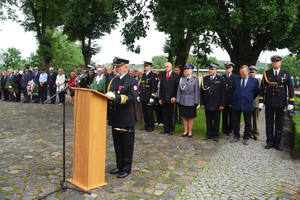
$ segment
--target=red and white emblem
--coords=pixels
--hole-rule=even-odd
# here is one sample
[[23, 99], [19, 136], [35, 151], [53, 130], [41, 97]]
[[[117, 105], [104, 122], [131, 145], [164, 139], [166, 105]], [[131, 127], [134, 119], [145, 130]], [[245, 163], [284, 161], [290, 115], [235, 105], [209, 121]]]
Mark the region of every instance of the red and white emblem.
[[134, 84], [133, 88], [136, 92], [138, 88], [136, 85], [135, 86]]

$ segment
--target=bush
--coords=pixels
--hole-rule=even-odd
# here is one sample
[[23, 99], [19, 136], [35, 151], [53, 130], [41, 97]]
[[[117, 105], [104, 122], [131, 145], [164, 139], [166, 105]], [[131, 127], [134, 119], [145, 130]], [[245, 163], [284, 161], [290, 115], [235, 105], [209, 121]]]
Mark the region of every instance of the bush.
[[293, 115], [291, 120], [292, 136], [292, 141], [294, 141], [294, 148], [296, 152], [297, 152], [299, 156], [300, 154], [300, 115]]

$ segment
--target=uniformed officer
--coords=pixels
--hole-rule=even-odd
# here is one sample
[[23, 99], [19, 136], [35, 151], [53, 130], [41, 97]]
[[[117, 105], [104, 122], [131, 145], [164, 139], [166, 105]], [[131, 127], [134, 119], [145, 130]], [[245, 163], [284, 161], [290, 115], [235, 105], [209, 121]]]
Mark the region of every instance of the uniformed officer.
[[150, 62], [144, 61], [144, 67], [145, 73], [142, 75], [140, 83], [140, 87], [137, 100], [141, 102], [143, 113], [143, 114], [145, 125], [141, 130], [147, 130], [147, 132], [152, 132], [154, 128], [154, 119], [153, 115], [154, 103], [155, 98], [157, 89], [158, 79], [156, 74], [152, 72], [152, 63]]
[[[283, 129], [284, 119], [284, 112], [286, 105], [288, 110], [292, 110], [294, 107], [294, 100], [295, 102], [294, 93], [294, 88], [290, 73], [287, 71], [281, 69], [281, 64], [282, 57], [274, 54], [271, 58], [273, 69], [264, 72], [262, 80], [260, 90], [259, 107], [261, 110], [265, 104], [266, 133], [267, 139], [265, 149], [269, 149], [273, 147], [280, 151], [282, 150], [281, 145], [281, 141]], [[275, 116], [275, 134], [273, 128], [274, 126], [274, 114]], [[288, 106], [287, 105], [287, 92], [289, 97]]]
[[225, 64], [226, 70], [226, 74], [223, 75], [226, 85], [226, 91], [225, 106], [223, 110], [222, 111], [222, 133], [224, 134], [231, 135], [233, 129], [232, 112], [232, 100], [233, 92], [232, 88], [233, 84], [233, 79], [238, 76], [232, 73], [233, 70], [235, 65], [231, 62], [226, 62]]
[[226, 93], [225, 84], [225, 79], [221, 76], [217, 75], [218, 64], [212, 62], [209, 67], [209, 75], [203, 78], [202, 83], [200, 89], [200, 102], [201, 108], [205, 110], [207, 130], [206, 136], [203, 140], [212, 139], [212, 137], [214, 141], [218, 142], [219, 138], [219, 130], [220, 116], [221, 110], [223, 110], [225, 106], [225, 91]]
[[133, 154], [135, 134], [135, 129], [134, 129], [136, 121], [135, 120], [134, 103], [137, 97], [138, 90], [137, 81], [132, 77], [128, 73], [128, 67], [129, 61], [121, 58], [115, 57], [113, 63], [115, 66], [117, 76], [111, 80], [108, 86], [106, 95], [114, 99], [109, 101], [108, 114], [108, 125], [112, 126], [112, 132], [116, 157], [117, 168], [110, 171], [111, 174], [119, 174], [117, 178], [124, 178], [130, 174], [131, 172]]

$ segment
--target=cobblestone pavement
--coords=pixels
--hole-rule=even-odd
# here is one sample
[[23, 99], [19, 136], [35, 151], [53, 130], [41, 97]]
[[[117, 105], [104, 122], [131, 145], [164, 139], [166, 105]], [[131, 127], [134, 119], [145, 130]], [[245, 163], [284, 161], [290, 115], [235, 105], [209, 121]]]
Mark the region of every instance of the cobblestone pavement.
[[[110, 126], [107, 130], [106, 179], [108, 185], [91, 191], [91, 195], [84, 194], [69, 190], [56, 193], [44, 199], [52, 200], [63, 199], [69, 200], [116, 199], [263, 199], [292, 198], [292, 192], [297, 190], [297, 186], [300, 186], [299, 179], [299, 165], [296, 161], [292, 161], [286, 147], [282, 153], [274, 149], [268, 150], [263, 149], [265, 139], [263, 130], [259, 141], [251, 141], [249, 146], [244, 146], [241, 142], [234, 144], [229, 143], [229, 137], [225, 136], [217, 143], [210, 141], [206, 142], [198, 138], [182, 138], [180, 133], [173, 136], [161, 135], [156, 131], [149, 133], [137, 131], [134, 155], [133, 173], [124, 179], [118, 179], [115, 175], [111, 175], [107, 172], [116, 166]], [[35, 199], [56, 189], [60, 188], [59, 182], [62, 178], [62, 106], [47, 104], [28, 104], [0, 101], [0, 199], [25, 200]], [[70, 179], [72, 175], [73, 119], [73, 107], [69, 105], [71, 100], [67, 97], [66, 116], [66, 177]]]

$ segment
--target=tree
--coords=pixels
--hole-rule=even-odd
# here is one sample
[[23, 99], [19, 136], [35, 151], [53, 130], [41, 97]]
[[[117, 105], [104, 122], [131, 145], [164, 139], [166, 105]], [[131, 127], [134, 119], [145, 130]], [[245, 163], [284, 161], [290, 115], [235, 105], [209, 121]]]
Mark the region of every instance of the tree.
[[39, 43], [38, 54], [44, 58], [46, 71], [52, 66], [53, 54], [51, 43], [53, 42], [53, 32], [52, 30], [62, 24], [62, 20], [61, 17], [64, 12], [66, 6], [67, 1], [61, 0], [46, 0], [48, 1], [40, 0], [21, 0], [21, 8], [25, 17], [24, 21], [20, 24], [24, 27], [25, 31], [33, 31], [36, 33], [36, 37]]
[[81, 48], [85, 63], [85, 65], [91, 64], [91, 57], [101, 50], [96, 44], [93, 44], [92, 40], [101, 38], [106, 33], [110, 33], [112, 29], [114, 29], [118, 22], [117, 12], [115, 9], [113, 1], [109, 0], [74, 0], [70, 1], [67, 7], [67, 10], [64, 16], [64, 33], [66, 33], [71, 41], [80, 41], [81, 45]]
[[15, 20], [16, 20], [18, 16], [17, 16], [15, 8], [18, 4], [17, 5], [17, 0], [1, 0], [0, 3], [0, 20], [4, 20], [3, 21], [8, 19]]
[[285, 70], [289, 71], [294, 78], [297, 77], [299, 77], [300, 73], [300, 61], [297, 57], [290, 55], [291, 56], [287, 56], [283, 57], [282, 61], [282, 65], [281, 68]]
[[152, 59], [152, 67], [155, 69], [164, 69], [164, 64], [168, 61], [166, 56], [162, 55], [158, 55], [160, 56], [153, 56]]
[[1, 62], [1, 68], [6, 70], [10, 68], [13, 69], [20, 68], [22, 61], [21, 56], [21, 52], [17, 49], [13, 47], [9, 48], [5, 52], [2, 48], [1, 51], [1, 56], [0, 54]]

